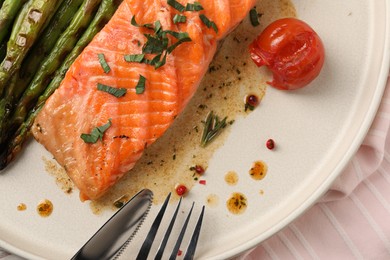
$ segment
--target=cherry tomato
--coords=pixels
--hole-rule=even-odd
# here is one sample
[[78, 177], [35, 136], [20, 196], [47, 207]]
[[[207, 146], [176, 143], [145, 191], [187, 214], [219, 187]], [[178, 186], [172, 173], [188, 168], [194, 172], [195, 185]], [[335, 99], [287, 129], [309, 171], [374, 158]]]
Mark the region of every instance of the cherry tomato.
[[322, 69], [325, 57], [325, 53], [323, 43], [318, 35], [309, 25], [302, 21], [294, 18], [284, 18], [271, 23], [249, 46], [251, 57], [257, 66], [267, 66], [273, 74], [273, 80], [267, 83], [279, 89], [286, 90], [291, 90], [301, 88], [307, 85], [317, 77]]

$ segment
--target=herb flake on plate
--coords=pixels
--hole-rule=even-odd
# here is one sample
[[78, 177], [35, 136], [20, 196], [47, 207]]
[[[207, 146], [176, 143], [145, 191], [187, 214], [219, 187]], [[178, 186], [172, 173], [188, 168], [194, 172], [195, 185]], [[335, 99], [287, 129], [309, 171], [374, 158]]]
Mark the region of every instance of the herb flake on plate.
[[252, 8], [249, 13], [250, 19], [252, 26], [256, 27], [256, 26], [260, 25], [259, 19], [259, 15], [256, 9], [254, 8]]

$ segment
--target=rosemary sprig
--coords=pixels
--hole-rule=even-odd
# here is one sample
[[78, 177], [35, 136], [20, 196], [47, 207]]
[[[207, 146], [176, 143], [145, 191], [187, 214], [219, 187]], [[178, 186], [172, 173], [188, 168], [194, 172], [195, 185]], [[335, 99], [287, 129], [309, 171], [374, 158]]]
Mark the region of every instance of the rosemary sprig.
[[212, 110], [208, 115], [205, 122], [204, 123], [204, 127], [202, 136], [201, 141], [201, 146], [204, 147], [208, 145], [214, 138], [220, 134], [223, 129], [227, 126], [227, 117], [224, 117], [221, 121], [220, 119], [217, 115], [216, 116]]

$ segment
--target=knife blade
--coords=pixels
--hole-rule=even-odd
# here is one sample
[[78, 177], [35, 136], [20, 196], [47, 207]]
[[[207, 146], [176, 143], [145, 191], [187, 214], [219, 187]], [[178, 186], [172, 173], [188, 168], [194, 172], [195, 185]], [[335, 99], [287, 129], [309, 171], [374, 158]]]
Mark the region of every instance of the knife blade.
[[139, 192], [112, 216], [81, 248], [71, 259], [74, 260], [93, 260], [98, 259], [100, 260], [109, 259], [117, 255], [123, 247], [127, 245], [135, 234], [146, 216], [150, 208], [153, 196], [152, 190], [144, 189]]

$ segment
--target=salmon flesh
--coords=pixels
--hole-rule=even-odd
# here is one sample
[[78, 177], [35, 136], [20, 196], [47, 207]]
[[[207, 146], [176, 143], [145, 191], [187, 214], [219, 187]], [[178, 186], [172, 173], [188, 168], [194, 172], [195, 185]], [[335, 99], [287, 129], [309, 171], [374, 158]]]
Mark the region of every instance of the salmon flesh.
[[[125, 174], [131, 170], [146, 148], [164, 133], [183, 109], [194, 94], [216, 51], [218, 42], [242, 21], [254, 4], [255, 0], [199, 0], [194, 4], [202, 6], [203, 10], [183, 10], [163, 0], [124, 0], [110, 21], [85, 49], [70, 68], [60, 86], [48, 100], [36, 119], [32, 131], [37, 141], [43, 144], [65, 170], [80, 191], [80, 198], [94, 200], [101, 196]], [[173, 46], [168, 52], [166, 47], [161, 53], [159, 66], [153, 65], [152, 60], [160, 54], [154, 49], [147, 51], [148, 45], [153, 47], [151, 38], [157, 38], [156, 34], [165, 35], [162, 40], [169, 42], [164, 46]], [[97, 85], [124, 90], [125, 94], [119, 97], [107, 91], [99, 90]], [[125, 55], [144, 54], [143, 58], [136, 61], [125, 60]], [[96, 134], [95, 141], [87, 142], [80, 135], [91, 135]], [[185, 16], [187, 21], [173, 22], [175, 15]], [[175, 1], [186, 7], [194, 1], [179, 0]], [[102, 54], [109, 71], [104, 70], [101, 59]], [[186, 40], [179, 41], [186, 35]]]

